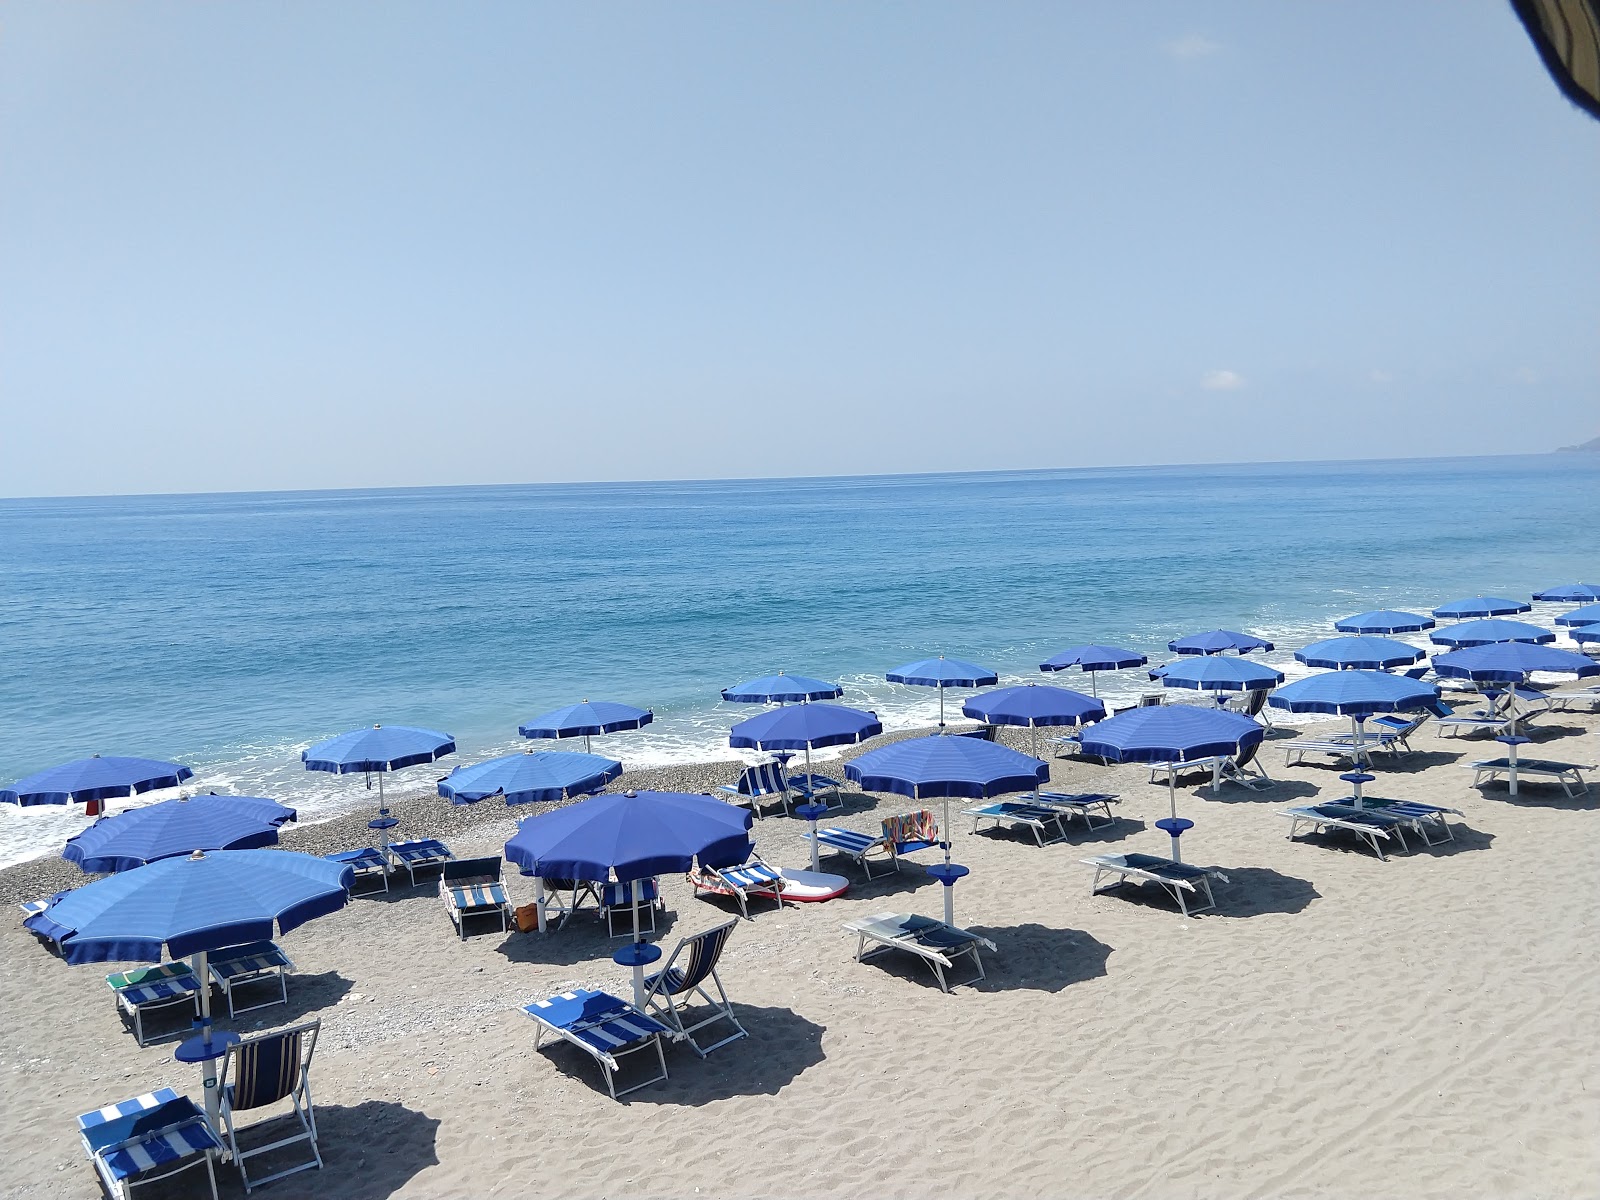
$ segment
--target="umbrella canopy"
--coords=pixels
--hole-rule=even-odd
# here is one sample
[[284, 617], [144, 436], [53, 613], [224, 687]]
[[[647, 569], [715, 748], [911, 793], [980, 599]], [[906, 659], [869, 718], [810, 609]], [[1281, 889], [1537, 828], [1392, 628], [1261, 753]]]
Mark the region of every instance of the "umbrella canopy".
[[1574, 626], [1594, 624], [1600, 624], [1600, 603], [1588, 604], [1559, 616], [1555, 618], [1555, 623], [1562, 626]]
[[1458, 648], [1514, 641], [1534, 643], [1546, 643], [1555, 641], [1556, 635], [1552, 632], [1524, 622], [1507, 620], [1471, 620], [1437, 630], [1430, 635], [1431, 642]]
[[985, 692], [966, 700], [962, 710], [964, 715], [991, 723], [1035, 728], [1041, 726], [1074, 726], [1102, 719], [1107, 715], [1104, 706], [1099, 700], [1071, 689], [1027, 684]]
[[96, 755], [45, 770], [21, 780], [0, 792], [0, 801], [24, 806], [78, 802], [92, 802], [175, 786], [193, 777], [191, 768], [176, 763], [140, 758]]
[[1432, 615], [1439, 618], [1454, 619], [1501, 616], [1531, 611], [1528, 603], [1504, 598], [1479, 596], [1450, 602], [1432, 610]]
[[338, 773], [383, 773], [430, 762], [456, 751], [454, 740], [449, 734], [414, 727], [374, 725], [369, 729], [358, 729], [316, 744], [302, 753], [302, 761], [308, 770]]
[[1600, 642], [1600, 623], [1575, 627], [1569, 630], [1569, 636], [1576, 642], [1582, 643], [1593, 642]]
[[1267, 698], [1270, 705], [1293, 712], [1311, 712], [1360, 717], [1382, 712], [1406, 711], [1426, 707], [1437, 702], [1439, 694], [1436, 686], [1381, 670], [1354, 669], [1333, 671], [1309, 676], [1286, 685]]
[[607, 701], [593, 702], [586, 699], [579, 703], [554, 710], [519, 726], [519, 734], [525, 738], [558, 739], [581, 736], [587, 738], [613, 732], [638, 729], [652, 722], [654, 712], [620, 703]]
[[887, 673], [887, 682], [935, 687], [982, 687], [997, 684], [997, 675], [986, 668], [963, 660], [949, 659], [941, 655], [935, 658], [926, 659], [906, 664]]
[[875, 714], [837, 705], [822, 703], [808, 703], [768, 711], [733, 725], [728, 742], [731, 747], [767, 750], [806, 750], [861, 742], [882, 732], [882, 726]]
[[271, 849], [205, 851], [166, 859], [91, 882], [64, 894], [26, 924], [30, 929], [58, 943], [67, 962], [158, 961], [167, 956], [175, 958], [271, 938], [344, 906], [354, 869], [307, 854]]
[[1432, 661], [1433, 670], [1441, 676], [1470, 679], [1479, 682], [1521, 682], [1532, 672], [1536, 671], [1584, 676], [1600, 674], [1600, 664], [1585, 655], [1549, 646], [1519, 642], [1504, 642], [1472, 646], [1436, 656]]
[[1156, 668], [1150, 672], [1151, 678], [1161, 680], [1164, 686], [1213, 691], [1254, 691], [1275, 686], [1284, 680], [1283, 674], [1271, 668], [1244, 658], [1223, 658], [1210, 655], [1173, 662]]
[[1051, 672], [1077, 667], [1086, 672], [1108, 671], [1144, 665], [1149, 661], [1144, 654], [1115, 647], [1099, 645], [1085, 645], [1068, 648], [1040, 664], [1040, 671]]
[[1048, 764], [998, 744], [976, 738], [935, 734], [906, 740], [862, 754], [845, 766], [846, 777], [866, 790], [898, 793], [918, 800], [939, 797], [987, 798], [1027, 790], [1049, 779]]
[[1362, 613], [1337, 621], [1334, 626], [1337, 631], [1356, 634], [1391, 635], [1397, 633], [1421, 631], [1435, 627], [1436, 623], [1431, 617], [1400, 610], [1376, 610]]
[[1168, 647], [1171, 652], [1183, 655], [1208, 655], [1224, 653], [1229, 650], [1240, 653], [1258, 650], [1271, 652], [1274, 648], [1273, 643], [1245, 633], [1223, 630], [1215, 630], [1191, 635], [1169, 642]]
[[1534, 601], [1581, 603], [1591, 601], [1600, 601], [1600, 584], [1576, 583], [1543, 590], [1532, 595]]
[[530, 750], [455, 769], [436, 785], [438, 794], [456, 804], [466, 804], [502, 795], [507, 805], [567, 799], [599, 790], [623, 773], [620, 761], [586, 753]]
[[114, 873], [195, 851], [250, 849], [277, 845], [280, 825], [297, 819], [296, 811], [265, 798], [225, 796], [212, 794], [169, 800], [100, 819], [90, 828], [68, 840], [61, 856], [90, 873]]
[[711, 866], [742, 861], [747, 851], [752, 812], [703, 795], [646, 791], [595, 796], [567, 807], [527, 817], [505, 847], [506, 858], [528, 875], [602, 881], [615, 877], [620, 883], [689, 869], [697, 857]]
[[1119, 762], [1181, 762], [1240, 753], [1243, 748], [1262, 742], [1266, 729], [1249, 717], [1225, 710], [1192, 705], [1163, 705], [1129, 710], [1092, 725], [1081, 737], [1082, 753]]
[[1310, 666], [1338, 670], [1360, 669], [1383, 670], [1391, 667], [1414, 664], [1424, 656], [1424, 651], [1416, 647], [1384, 637], [1356, 636], [1322, 640], [1308, 645], [1294, 654], [1296, 659]]
[[797, 703], [837, 699], [842, 696], [842, 688], [835, 684], [803, 676], [789, 676], [780, 671], [776, 674], [753, 679], [721, 691], [724, 701], [743, 703]]

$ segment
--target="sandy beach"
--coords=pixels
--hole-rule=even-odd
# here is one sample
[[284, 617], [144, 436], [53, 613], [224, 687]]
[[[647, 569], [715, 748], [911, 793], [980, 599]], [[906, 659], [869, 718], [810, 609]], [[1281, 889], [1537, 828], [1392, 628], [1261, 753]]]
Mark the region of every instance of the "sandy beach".
[[[1473, 789], [1460, 761], [1482, 755], [1483, 741], [1418, 735], [1414, 753], [1381, 767], [1373, 792], [1459, 808], [1454, 841], [1381, 860], [1343, 835], [1286, 841], [1285, 805], [1345, 794], [1332, 766], [1284, 767], [1282, 723], [1260, 755], [1276, 782], [1269, 790], [1182, 788], [1186, 859], [1223, 868], [1218, 911], [1185, 921], [1160, 897], [1092, 896], [1084, 855], [1115, 850], [1165, 851], [1166, 790], [1141, 769], [1055, 759], [1055, 785], [1120, 793], [1116, 826], [1040, 848], [1024, 834], [971, 834], [969, 818], [956, 817], [955, 857], [973, 870], [956, 890], [956, 920], [994, 940], [986, 980], [942, 995], [923, 965], [896, 955], [857, 964], [840, 922], [889, 910], [940, 913], [939, 887], [915, 860], [889, 878], [853, 887], [829, 904], [756, 909], [733, 933], [720, 973], [749, 1036], [701, 1060], [683, 1047], [668, 1052], [669, 1080], [613, 1103], [592, 1061], [564, 1046], [533, 1051], [534, 1027], [517, 1006], [577, 985], [627, 992], [600, 923], [586, 916], [553, 935], [487, 932], [458, 941], [432, 883], [353, 903], [280, 939], [295, 964], [287, 1004], [240, 1017], [242, 1032], [321, 1017], [312, 1084], [325, 1167], [268, 1186], [269, 1197], [733, 1196], [751, 1193], [1092, 1197], [1591, 1196], [1600, 1191], [1600, 1095], [1592, 1085], [1600, 993], [1594, 793], [1572, 800], [1548, 785]], [[67, 967], [12, 921], [0, 923], [5, 956], [2, 1121], [11, 1134], [0, 1168], [0, 1194], [65, 1200], [100, 1194], [72, 1125], [77, 1113], [166, 1083], [199, 1098], [196, 1069], [172, 1061], [172, 1042], [140, 1049], [119, 1022], [99, 966]], [[455, 808], [415, 792], [395, 802], [407, 833], [444, 836], [459, 854], [495, 853], [529, 809]], [[1540, 754], [1593, 763], [1597, 717], [1560, 712], [1531, 726]], [[666, 879], [665, 946], [737, 912], [730, 903], [694, 899], [681, 878]], [[0, 874], [0, 896], [11, 902], [83, 880], [76, 867], [44, 859]], [[804, 867], [803, 823], [778, 816], [755, 824], [758, 848], [770, 862]], [[359, 842], [366, 814], [288, 832], [286, 848], [320, 851]], [[627, 776], [621, 783], [699, 789], [734, 776], [732, 762]], [[855, 794], [837, 823], [867, 831], [909, 801]], [[223, 1196], [243, 1195], [235, 1170], [218, 1168]], [[205, 1178], [191, 1172], [173, 1194], [202, 1195]], [[531, 882], [511, 873], [515, 903], [531, 898]]]

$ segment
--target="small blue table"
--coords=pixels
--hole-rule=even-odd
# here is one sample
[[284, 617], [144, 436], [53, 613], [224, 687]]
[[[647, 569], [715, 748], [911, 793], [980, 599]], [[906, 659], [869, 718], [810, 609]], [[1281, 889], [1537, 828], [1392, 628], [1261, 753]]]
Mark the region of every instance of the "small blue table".
[[633, 976], [634, 1006], [642, 1011], [644, 1007], [644, 994], [643, 973], [644, 967], [659, 960], [663, 954], [661, 948], [655, 944], [640, 941], [629, 943], [614, 953], [613, 960], [617, 965], [631, 967]]
[[201, 1064], [206, 1114], [216, 1128], [219, 1114], [216, 1061], [224, 1057], [232, 1046], [242, 1040], [239, 1034], [229, 1031], [216, 1031], [206, 1022], [203, 1029], [180, 1043], [175, 1052], [175, 1059], [180, 1062]]
[[944, 920], [946, 924], [954, 924], [953, 911], [953, 887], [958, 880], [970, 874], [970, 868], [951, 862], [942, 862], [926, 868], [926, 873], [944, 885]]
[[1182, 862], [1180, 851], [1180, 839], [1182, 834], [1194, 826], [1194, 822], [1183, 818], [1170, 817], [1159, 819], [1154, 823], [1156, 827], [1169, 834], [1172, 844], [1172, 858], [1174, 862]]

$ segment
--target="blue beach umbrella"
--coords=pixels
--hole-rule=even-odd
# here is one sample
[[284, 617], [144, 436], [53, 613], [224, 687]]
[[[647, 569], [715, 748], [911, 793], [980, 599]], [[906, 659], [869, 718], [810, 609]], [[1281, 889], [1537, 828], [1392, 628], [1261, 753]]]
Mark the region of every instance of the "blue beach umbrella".
[[843, 696], [842, 688], [835, 684], [803, 676], [790, 676], [781, 671], [776, 674], [753, 679], [723, 690], [721, 694], [725, 701], [741, 703], [773, 703], [784, 704], [831, 700]]
[[1523, 642], [1503, 642], [1477, 645], [1437, 655], [1432, 661], [1433, 670], [1441, 676], [1469, 679], [1478, 682], [1523, 682], [1531, 672], [1571, 674], [1579, 677], [1600, 674], [1600, 665], [1586, 655], [1550, 646]]
[[1479, 596], [1450, 602], [1432, 610], [1432, 615], [1438, 618], [1455, 619], [1493, 617], [1528, 612], [1532, 608], [1529, 603], [1504, 598]]
[[297, 818], [296, 811], [265, 798], [225, 796], [211, 794], [169, 800], [98, 820], [92, 827], [68, 840], [61, 858], [76, 863], [87, 873], [113, 873], [131, 870], [148, 863], [200, 850], [207, 851], [261, 848], [278, 844], [280, 826]]
[[963, 715], [990, 723], [1025, 727], [1030, 730], [1031, 750], [1036, 758], [1037, 727], [1077, 726], [1103, 719], [1106, 715], [1105, 706], [1098, 700], [1071, 689], [1028, 684], [987, 691], [971, 698], [963, 704]]
[[1099, 645], [1085, 645], [1068, 648], [1040, 664], [1040, 671], [1048, 673], [1076, 667], [1090, 675], [1092, 693], [1097, 696], [1096, 672], [1124, 669], [1144, 665], [1149, 661], [1144, 654], [1116, 647]]
[[519, 726], [519, 735], [532, 739], [560, 739], [581, 736], [585, 739], [585, 753], [589, 752], [591, 737], [613, 732], [638, 729], [652, 722], [654, 712], [620, 703], [607, 701], [593, 702], [585, 699], [581, 703], [560, 708]]
[[[753, 812], [706, 796], [672, 792], [628, 792], [591, 797], [565, 808], [540, 813], [523, 820], [517, 833], [505, 844], [505, 857], [536, 880], [538, 910], [543, 911], [543, 877], [556, 877], [603, 882], [611, 878], [631, 884], [658, 874], [687, 871], [697, 858], [706, 866], [723, 866], [744, 861], [749, 851]], [[627, 959], [633, 967], [635, 1003], [643, 1008], [643, 955], [636, 951]], [[634, 943], [641, 941], [638, 912], [638, 889], [632, 887]]]
[[616, 760], [586, 753], [528, 750], [457, 768], [437, 784], [438, 794], [456, 804], [471, 804], [495, 796], [503, 797], [507, 806], [540, 801], [558, 801], [597, 791], [622, 774], [622, 764]]
[[1183, 655], [1210, 655], [1233, 651], [1240, 654], [1258, 650], [1270, 652], [1275, 648], [1272, 642], [1245, 633], [1223, 630], [1213, 631], [1189, 635], [1169, 642], [1168, 647], [1171, 652]]
[[384, 780], [386, 773], [410, 766], [428, 763], [455, 752], [455, 741], [450, 735], [416, 727], [374, 725], [369, 729], [358, 729], [316, 744], [302, 753], [302, 761], [307, 770], [340, 774], [351, 773], [377, 774], [379, 786], [379, 818], [368, 825], [379, 832], [380, 850], [387, 847], [387, 831], [397, 823], [389, 814], [384, 793]]
[[1593, 642], [1600, 642], [1600, 623], [1592, 624], [1574, 627], [1569, 630], [1569, 636], [1576, 642], [1582, 643]]
[[1363, 748], [1365, 719], [1375, 713], [1406, 711], [1438, 705], [1439, 693], [1436, 686], [1382, 670], [1355, 669], [1332, 671], [1307, 677], [1286, 685], [1268, 698], [1269, 705], [1296, 713], [1311, 712], [1350, 717], [1356, 761], [1360, 763], [1367, 757]]
[[[1127, 710], [1089, 727], [1081, 737], [1082, 753], [1117, 762], [1173, 763], [1240, 755], [1249, 746], [1259, 745], [1265, 736], [1265, 728], [1250, 717], [1224, 710], [1192, 705], [1165, 705]], [[1168, 772], [1170, 819], [1176, 823], [1175, 772]], [[1173, 854], [1177, 860], [1179, 827], [1172, 826]]]
[[997, 675], [986, 668], [963, 660], [950, 659], [940, 656], [909, 663], [886, 673], [887, 682], [938, 688], [940, 709], [939, 727], [944, 728], [944, 688], [949, 687], [985, 687], [997, 684]]
[[1555, 641], [1556, 635], [1552, 632], [1524, 622], [1499, 619], [1464, 621], [1458, 624], [1438, 629], [1429, 636], [1433, 643], [1459, 648], [1507, 642], [1549, 643]]
[[1385, 670], [1392, 667], [1414, 664], [1424, 656], [1424, 650], [1386, 637], [1356, 636], [1321, 640], [1296, 651], [1294, 657], [1309, 666], [1337, 670], [1361, 669], [1370, 670]]
[[[274, 849], [204, 851], [167, 859], [92, 881], [55, 899], [46, 910], [24, 922], [29, 929], [57, 943], [66, 962], [77, 964], [116, 961], [160, 961], [165, 957], [193, 956], [193, 973], [198, 980], [203, 1037], [210, 1039], [210, 992], [207, 956], [211, 951], [272, 938], [345, 906], [353, 876], [352, 867], [305, 854]], [[214, 1074], [205, 1077], [207, 1113], [215, 1122], [218, 1108]]]
[[1209, 655], [1172, 662], [1153, 669], [1150, 673], [1151, 679], [1160, 679], [1164, 686], [1217, 692], [1230, 691], [1255, 691], [1275, 686], [1284, 680], [1283, 673], [1245, 658], [1226, 658]]
[[1586, 605], [1570, 611], [1555, 618], [1555, 624], [1563, 626], [1575, 626], [1595, 624], [1600, 624], [1600, 603]]
[[25, 806], [44, 804], [64, 805], [70, 802], [86, 802], [88, 815], [97, 815], [101, 801], [175, 786], [193, 777], [193, 769], [176, 763], [133, 757], [94, 755], [36, 773], [0, 791], [0, 801]]
[[811, 771], [811, 750], [837, 745], [856, 744], [882, 733], [883, 727], [875, 714], [837, 705], [822, 703], [806, 703], [768, 711], [735, 724], [730, 731], [729, 744], [734, 748], [769, 751], [804, 750], [807, 786], [815, 786]]
[[1564, 602], [1581, 603], [1589, 601], [1600, 601], [1600, 584], [1576, 583], [1543, 590], [1533, 594], [1533, 600], [1547, 602]]
[[1354, 615], [1335, 622], [1335, 629], [1341, 632], [1365, 635], [1391, 635], [1397, 633], [1416, 632], [1434, 628], [1437, 623], [1430, 617], [1401, 610], [1375, 610]]

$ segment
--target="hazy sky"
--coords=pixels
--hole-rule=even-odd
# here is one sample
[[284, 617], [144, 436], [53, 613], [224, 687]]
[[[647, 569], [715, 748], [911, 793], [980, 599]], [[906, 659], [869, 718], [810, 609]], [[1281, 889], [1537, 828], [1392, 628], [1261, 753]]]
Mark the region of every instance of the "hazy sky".
[[874, 472], [1542, 450], [1600, 432], [1600, 126], [1562, 100], [1506, 3], [751, 3], [317, 3], [8, 3], [0, 13], [0, 493], [12, 495]]

